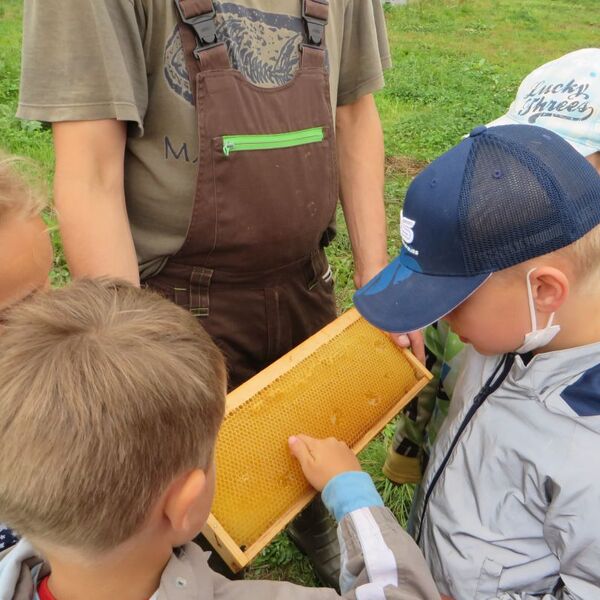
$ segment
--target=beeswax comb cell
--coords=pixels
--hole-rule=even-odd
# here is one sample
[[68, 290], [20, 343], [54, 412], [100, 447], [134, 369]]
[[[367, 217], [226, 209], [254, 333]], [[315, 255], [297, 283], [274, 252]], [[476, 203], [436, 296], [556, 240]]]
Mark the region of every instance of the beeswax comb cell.
[[303, 433], [318, 438], [335, 437], [344, 441], [357, 453], [425, 386], [432, 376], [411, 354], [396, 347], [386, 334], [371, 326], [352, 309], [227, 396], [226, 416], [216, 445], [217, 490], [212, 512], [204, 534], [235, 572], [246, 566], [293, 518], [314, 497], [314, 491], [305, 479], [299, 465], [289, 452], [287, 440], [292, 434]]

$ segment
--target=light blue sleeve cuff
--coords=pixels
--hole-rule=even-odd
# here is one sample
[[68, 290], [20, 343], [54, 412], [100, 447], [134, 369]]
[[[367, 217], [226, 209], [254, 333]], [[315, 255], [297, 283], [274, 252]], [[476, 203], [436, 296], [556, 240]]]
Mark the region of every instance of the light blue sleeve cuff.
[[322, 492], [322, 500], [329, 511], [339, 523], [347, 514], [359, 509], [370, 507], [382, 507], [384, 504], [371, 478], [367, 473], [359, 471], [348, 471], [340, 474], [328, 482]]

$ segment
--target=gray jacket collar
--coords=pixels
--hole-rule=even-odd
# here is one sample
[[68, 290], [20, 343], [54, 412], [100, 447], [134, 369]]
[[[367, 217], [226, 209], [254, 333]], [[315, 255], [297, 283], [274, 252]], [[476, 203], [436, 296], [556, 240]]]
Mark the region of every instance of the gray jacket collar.
[[[189, 544], [175, 550], [162, 575], [159, 591], [159, 599], [164, 600], [210, 600], [214, 599], [213, 579], [214, 575], [207, 564], [209, 553], [206, 553], [194, 544]], [[48, 565], [27, 540], [21, 540], [17, 545], [0, 554], [0, 600], [33, 600], [38, 581], [50, 572]]]
[[506, 380], [516, 387], [536, 394], [541, 399], [557, 388], [563, 386], [569, 381], [577, 377], [596, 365], [600, 363], [600, 342], [588, 345], [535, 355], [526, 365], [520, 355], [516, 356], [513, 366]]

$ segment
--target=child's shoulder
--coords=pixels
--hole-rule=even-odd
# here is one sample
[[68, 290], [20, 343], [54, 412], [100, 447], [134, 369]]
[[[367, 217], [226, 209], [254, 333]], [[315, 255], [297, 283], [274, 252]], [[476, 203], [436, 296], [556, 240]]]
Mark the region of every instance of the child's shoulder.
[[162, 574], [158, 598], [178, 598], [183, 588], [187, 588], [188, 597], [217, 598], [224, 600], [261, 600], [265, 598], [272, 600], [303, 600], [321, 598], [325, 600], [339, 598], [338, 594], [332, 589], [326, 589], [306, 588], [282, 581], [250, 580], [236, 580], [232, 581], [213, 571], [208, 565], [208, 558], [210, 554], [192, 542], [176, 550]]
[[578, 375], [561, 390], [560, 397], [576, 416], [584, 418], [595, 417], [598, 419], [592, 421], [598, 423], [598, 428], [600, 431], [600, 353], [598, 356], [598, 363], [591, 366]]
[[534, 381], [541, 400], [550, 410], [581, 424], [600, 436], [600, 343], [583, 346], [559, 351], [540, 356]]
[[49, 571], [48, 565], [27, 540], [22, 539], [19, 543], [6, 550], [0, 552], [0, 598], [29, 598], [29, 589], [38, 576], [45, 576]]

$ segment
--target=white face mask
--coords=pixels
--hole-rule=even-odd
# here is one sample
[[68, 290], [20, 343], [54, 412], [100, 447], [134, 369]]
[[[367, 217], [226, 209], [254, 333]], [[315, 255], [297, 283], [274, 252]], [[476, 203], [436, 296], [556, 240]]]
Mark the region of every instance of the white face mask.
[[534, 350], [545, 346], [551, 342], [560, 330], [560, 325], [553, 325], [555, 313], [552, 313], [545, 328], [540, 330], [537, 329], [537, 320], [533, 297], [532, 289], [530, 279], [530, 275], [537, 269], [533, 268], [527, 274], [527, 284], [528, 298], [532, 330], [525, 335], [523, 344], [515, 351], [521, 354], [530, 352]]

